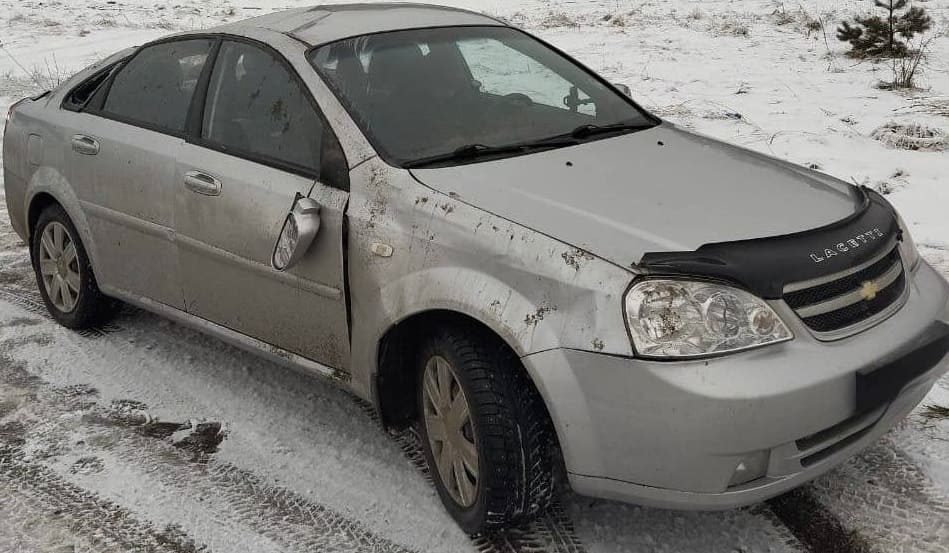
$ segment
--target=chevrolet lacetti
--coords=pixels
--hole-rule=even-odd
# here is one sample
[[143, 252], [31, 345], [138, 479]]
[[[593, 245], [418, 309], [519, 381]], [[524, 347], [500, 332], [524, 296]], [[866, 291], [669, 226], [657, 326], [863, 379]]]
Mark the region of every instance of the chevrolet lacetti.
[[900, 217], [882, 196], [826, 175], [688, 132], [650, 114], [614, 85], [548, 44], [491, 17], [454, 9], [405, 4], [297, 8], [209, 30], [179, 34], [112, 55], [53, 91], [16, 103], [10, 110], [3, 147], [6, 200], [14, 229], [28, 243], [40, 291], [53, 318], [71, 329], [101, 324], [120, 300], [168, 317], [295, 368], [328, 376], [374, 405], [388, 428], [417, 427], [439, 497], [464, 531], [481, 531], [531, 517], [549, 505], [562, 475], [577, 493], [669, 508], [720, 509], [758, 502], [807, 482], [865, 448], [908, 414], [949, 366], [949, 286], [919, 255]]

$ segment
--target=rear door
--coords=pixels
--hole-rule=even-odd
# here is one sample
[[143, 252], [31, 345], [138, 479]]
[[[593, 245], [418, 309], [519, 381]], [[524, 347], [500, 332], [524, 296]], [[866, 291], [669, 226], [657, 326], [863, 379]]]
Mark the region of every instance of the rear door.
[[97, 278], [106, 290], [112, 288], [179, 308], [183, 306], [177, 271], [177, 254], [174, 244], [174, 196], [177, 154], [183, 145], [189, 109], [195, 88], [214, 41], [206, 38], [164, 42], [144, 47], [110, 75], [84, 107], [75, 107], [76, 112], [63, 111], [63, 140], [69, 147], [63, 168], [87, 215], [97, 251]]
[[[339, 370], [348, 369], [349, 339], [344, 288], [343, 219], [348, 197], [347, 167], [339, 145], [299, 77], [277, 52], [257, 43], [226, 39], [222, 44], [214, 66], [204, 84], [207, 90], [199, 136], [179, 151], [175, 191], [175, 213], [179, 265], [187, 312]], [[271, 256], [286, 216], [297, 198], [309, 196], [321, 203], [321, 225], [317, 238], [300, 263], [283, 273], [271, 268]]]

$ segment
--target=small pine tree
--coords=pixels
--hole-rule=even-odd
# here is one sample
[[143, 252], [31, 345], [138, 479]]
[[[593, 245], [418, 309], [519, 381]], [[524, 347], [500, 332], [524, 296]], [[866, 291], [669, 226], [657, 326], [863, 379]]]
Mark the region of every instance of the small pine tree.
[[[852, 47], [850, 55], [854, 57], [905, 57], [910, 51], [907, 41], [931, 28], [932, 20], [922, 7], [906, 8], [910, 0], [874, 0], [875, 6], [887, 11], [887, 17], [876, 16], [856, 17], [854, 25], [844, 21], [838, 29], [837, 36], [839, 40], [850, 43]], [[904, 13], [898, 13], [905, 9]]]

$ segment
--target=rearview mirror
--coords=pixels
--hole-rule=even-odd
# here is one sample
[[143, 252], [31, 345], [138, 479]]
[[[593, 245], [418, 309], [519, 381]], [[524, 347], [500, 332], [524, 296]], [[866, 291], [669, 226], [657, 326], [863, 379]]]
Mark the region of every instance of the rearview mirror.
[[629, 86], [624, 84], [614, 83], [614, 86], [624, 94], [627, 96], [631, 96], [631, 90]]
[[299, 197], [294, 204], [283, 225], [272, 256], [272, 267], [279, 271], [284, 271], [296, 264], [311, 246], [319, 230], [321, 222], [319, 214], [321, 204], [310, 198]]

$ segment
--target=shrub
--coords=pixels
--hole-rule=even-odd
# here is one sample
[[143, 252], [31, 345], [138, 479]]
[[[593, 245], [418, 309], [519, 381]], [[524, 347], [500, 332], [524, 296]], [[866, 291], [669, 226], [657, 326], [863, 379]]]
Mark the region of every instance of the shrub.
[[854, 57], [905, 57], [911, 53], [907, 42], [916, 35], [927, 32], [932, 27], [932, 20], [923, 8], [914, 6], [907, 9], [910, 0], [873, 0], [875, 6], [886, 11], [886, 16], [872, 15], [855, 17], [853, 25], [845, 20], [838, 29], [837, 37], [840, 41], [849, 42], [852, 47], [850, 55]]

